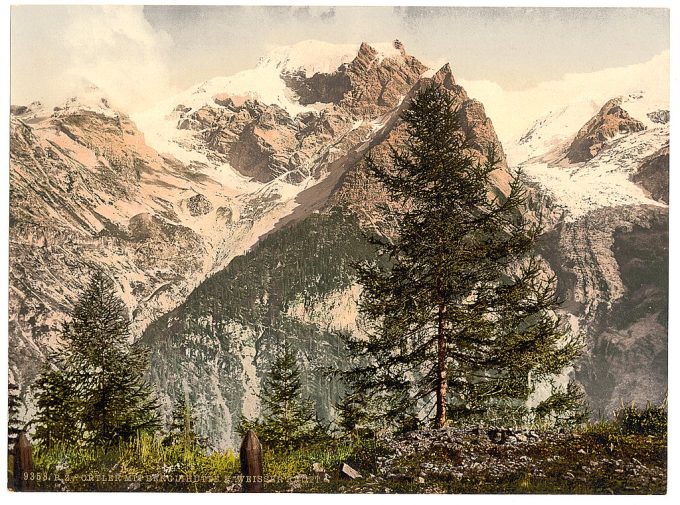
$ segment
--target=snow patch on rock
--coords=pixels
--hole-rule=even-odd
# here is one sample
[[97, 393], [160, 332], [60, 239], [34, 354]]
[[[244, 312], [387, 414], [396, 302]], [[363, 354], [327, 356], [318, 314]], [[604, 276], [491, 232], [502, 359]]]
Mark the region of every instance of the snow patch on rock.
[[630, 177], [637, 169], [642, 160], [659, 149], [668, 140], [668, 126], [662, 127], [622, 136], [612, 140], [611, 146], [586, 163], [568, 166], [551, 165], [544, 162], [527, 162], [520, 165], [527, 177], [542, 186], [553, 196], [555, 205], [566, 211], [565, 221], [573, 221], [597, 208], [639, 204], [661, 206], [665, 205], [647, 197], [643, 189], [631, 181]]

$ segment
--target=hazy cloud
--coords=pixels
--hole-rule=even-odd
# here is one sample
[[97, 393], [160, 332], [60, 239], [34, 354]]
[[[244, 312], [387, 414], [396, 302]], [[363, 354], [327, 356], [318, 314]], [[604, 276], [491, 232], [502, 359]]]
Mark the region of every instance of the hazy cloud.
[[173, 90], [165, 55], [173, 42], [168, 34], [153, 28], [144, 17], [142, 6], [77, 6], [44, 8], [23, 6], [12, 9], [12, 101], [24, 103], [36, 99], [55, 104], [80, 91], [83, 85], [90, 83], [100, 88], [112, 101], [128, 110], [140, 109], [149, 105]]
[[54, 100], [75, 93], [84, 80], [94, 82], [125, 108], [140, 109], [176, 89], [183, 89], [210, 77], [230, 75], [252, 66], [272, 48], [309, 39], [341, 44], [400, 39], [410, 54], [438, 66], [449, 60], [457, 78], [489, 81], [505, 89], [523, 90], [571, 73], [581, 73], [645, 62], [669, 47], [670, 32], [668, 9], [612, 8], [608, 9], [417, 7], [321, 7], [159, 6], [21, 6], [12, 8], [12, 101], [25, 103], [35, 99]]

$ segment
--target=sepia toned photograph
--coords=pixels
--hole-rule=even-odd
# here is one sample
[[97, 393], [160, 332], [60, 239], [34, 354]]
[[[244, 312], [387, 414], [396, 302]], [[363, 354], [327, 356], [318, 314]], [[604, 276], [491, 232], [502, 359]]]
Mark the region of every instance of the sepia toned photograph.
[[654, 495], [667, 493], [669, 282], [669, 207], [671, 10], [665, 7], [566, 7], [142, 5], [21, 5], [8, 6], [9, 74], [7, 340], [7, 490], [61, 492]]

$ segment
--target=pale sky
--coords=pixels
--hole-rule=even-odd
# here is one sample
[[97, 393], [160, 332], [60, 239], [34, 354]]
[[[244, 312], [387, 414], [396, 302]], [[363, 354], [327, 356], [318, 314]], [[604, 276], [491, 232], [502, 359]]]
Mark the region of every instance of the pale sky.
[[526, 89], [543, 81], [559, 79], [566, 74], [590, 72], [645, 62], [670, 47], [668, 9], [603, 8], [589, 9], [568, 8], [348, 7], [130, 6], [14, 6], [11, 12], [11, 71], [12, 103], [28, 103], [37, 99], [50, 103], [77, 92], [83, 81], [96, 83], [129, 110], [144, 108], [174, 92], [211, 77], [229, 75], [252, 66], [273, 47], [310, 39], [341, 43], [401, 40], [409, 53], [427, 63], [440, 64], [449, 60], [457, 78], [491, 81], [508, 90]]

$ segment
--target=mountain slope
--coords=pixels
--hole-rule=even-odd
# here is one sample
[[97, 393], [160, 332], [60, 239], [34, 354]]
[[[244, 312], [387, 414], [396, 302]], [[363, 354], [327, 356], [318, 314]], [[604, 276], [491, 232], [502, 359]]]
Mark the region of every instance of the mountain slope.
[[[372, 139], [382, 118], [366, 110], [360, 118], [350, 110], [329, 104], [312, 108], [298, 107], [303, 113], [291, 117], [286, 110], [257, 96], [234, 106], [234, 89], [220, 87], [218, 80], [214, 92], [232, 96], [224, 99], [191, 89], [180, 98], [194, 97], [195, 110], [176, 103], [166, 111], [163, 103], [144, 118], [171, 130], [162, 146], [170, 146], [169, 153], [160, 154], [146, 143], [146, 138], [156, 139], [157, 130], [150, 129], [147, 138], [127, 115], [113, 108], [95, 87], [49, 111], [38, 103], [12, 107], [10, 135], [10, 379], [27, 389], [48, 349], [55, 344], [61, 323], [92, 269], [102, 268], [115, 278], [118, 290], [131, 312], [135, 340], [149, 323], [181, 302], [205, 277], [227, 265], [233, 257], [244, 252], [301, 203], [295, 201], [296, 194], [325, 180], [328, 166]], [[354, 57], [391, 82], [390, 74], [415, 65], [415, 60], [393, 47], [387, 56], [366, 45]], [[387, 85], [392, 94], [379, 111], [390, 110], [419, 76], [410, 69], [399, 83]], [[277, 73], [278, 81], [291, 100], [298, 100]], [[198, 125], [194, 130], [184, 126], [189, 117]], [[266, 71], [282, 72], [273, 64]]]
[[[238, 440], [235, 430], [242, 415], [253, 416], [259, 413], [258, 393], [262, 378], [269, 372], [276, 343], [286, 338], [302, 363], [304, 391], [315, 401], [318, 415], [327, 421], [334, 421], [334, 406], [343, 393], [342, 385], [327, 374], [346, 358], [341, 336], [342, 331], [361, 332], [357, 306], [359, 291], [352, 266], [354, 262], [374, 257], [375, 252], [365, 235], [373, 232], [390, 233], [393, 224], [382, 222], [376, 205], [386, 202], [385, 191], [368, 174], [362, 158], [370, 152], [377, 160], [384, 160], [391, 148], [400, 146], [407, 136], [399, 117], [417, 91], [434, 80], [454, 96], [463, 134], [471, 141], [473, 155], [483, 161], [487, 146], [495, 144], [502, 162], [493, 175], [497, 192], [506, 193], [510, 177], [501, 147], [482, 105], [468, 97], [464, 89], [456, 84], [450, 69], [447, 65], [429, 77], [420, 78], [383, 116], [372, 137], [328, 166], [325, 180], [296, 195], [298, 207], [248, 253], [233, 260], [229, 266], [199, 286], [186, 301], [174, 311], [155, 322], [143, 335], [142, 342], [153, 350], [152, 378], [160, 386], [167, 409], [174, 394], [185, 391], [200, 411], [201, 429], [217, 447], [237, 446]], [[350, 99], [342, 98], [339, 105], [356, 112], [358, 92], [352, 90]], [[383, 88], [368, 77], [363, 82], [372, 82], [375, 87], [366, 94], [377, 96]], [[358, 58], [363, 58], [361, 52], [375, 56], [362, 44]], [[360, 114], [369, 114], [375, 107], [371, 105]], [[413, 64], [405, 58], [407, 70]]]
[[[669, 120], [666, 104], [642, 91], [607, 101], [581, 128], [574, 123], [560, 136], [544, 133], [553, 129], [553, 123], [571, 115], [563, 108], [558, 116], [549, 116], [537, 121], [519, 143], [534, 143], [533, 156], [520, 163], [528, 180], [549, 204], [548, 230], [538, 249], [557, 274], [566, 312], [585, 337], [586, 351], [574, 375], [584, 385], [594, 415], [609, 415], [624, 402], [661, 402], [667, 390], [668, 290], [668, 150]], [[541, 137], [551, 141], [541, 144]]]
[[[296, 46], [285, 50], [284, 62], [280, 50], [263, 59], [255, 70], [201, 84], [133, 119], [115, 109], [97, 88], [90, 88], [61, 106], [49, 110], [39, 104], [12, 106], [10, 164], [11, 207], [10, 224], [10, 380], [22, 386], [28, 411], [32, 410], [28, 388], [46, 354], [55, 342], [72, 303], [94, 269], [103, 269], [112, 276], [132, 316], [132, 339], [137, 339], [147, 325], [182, 302], [203, 279], [221, 269], [300, 207], [292, 220], [310, 213], [308, 194], [318, 186], [332, 187], [346, 168], [352, 165], [379, 136], [425, 68], [396, 42], [390, 45], [357, 45], [352, 56], [343, 50], [331, 73], [341, 73], [353, 86], [337, 104], [331, 101], [306, 105], [290, 86], [290, 77], [306, 84], [310, 61]], [[321, 189], [321, 204], [328, 190]]]

